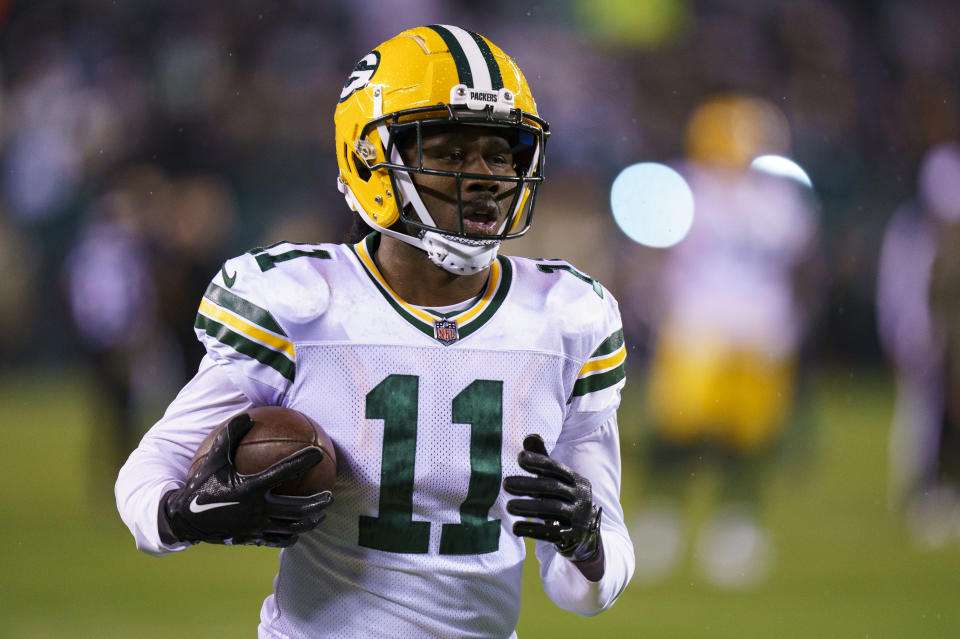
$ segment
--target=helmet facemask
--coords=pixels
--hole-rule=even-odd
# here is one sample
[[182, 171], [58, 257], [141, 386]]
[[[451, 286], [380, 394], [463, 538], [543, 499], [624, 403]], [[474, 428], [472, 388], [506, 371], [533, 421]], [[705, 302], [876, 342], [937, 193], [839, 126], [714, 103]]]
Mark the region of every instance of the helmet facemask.
[[[443, 268], [459, 274], [481, 270], [493, 262], [500, 241], [521, 236], [529, 229], [538, 186], [543, 180], [543, 147], [546, 137], [547, 124], [535, 116], [513, 109], [504, 117], [496, 115], [489, 105], [478, 112], [465, 105], [443, 105], [439, 107], [422, 107], [389, 114], [368, 122], [357, 138], [357, 156], [370, 173], [382, 169], [388, 171], [404, 233], [393, 235], [426, 251], [433, 261]], [[474, 173], [425, 167], [423, 140], [433, 131], [460, 126], [504, 138], [509, 146], [513, 162], [512, 174]], [[508, 185], [495, 196], [500, 210], [502, 200], [509, 198], [506, 215], [493, 232], [471, 232], [466, 221], [464, 181], [479, 182], [497, 182]], [[438, 176], [454, 181], [458, 223], [454, 229], [437, 226], [412, 178], [416, 174]], [[382, 157], [375, 148], [379, 140], [386, 140]], [[390, 159], [377, 162], [377, 156]]]

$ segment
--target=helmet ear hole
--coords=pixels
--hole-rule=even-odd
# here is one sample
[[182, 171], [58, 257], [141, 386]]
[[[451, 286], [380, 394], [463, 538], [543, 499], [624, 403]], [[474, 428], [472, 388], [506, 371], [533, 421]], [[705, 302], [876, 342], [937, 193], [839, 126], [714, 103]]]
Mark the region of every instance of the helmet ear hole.
[[362, 181], [367, 182], [370, 178], [372, 174], [363, 161], [355, 154], [353, 154], [352, 159], [357, 172], [358, 176]]

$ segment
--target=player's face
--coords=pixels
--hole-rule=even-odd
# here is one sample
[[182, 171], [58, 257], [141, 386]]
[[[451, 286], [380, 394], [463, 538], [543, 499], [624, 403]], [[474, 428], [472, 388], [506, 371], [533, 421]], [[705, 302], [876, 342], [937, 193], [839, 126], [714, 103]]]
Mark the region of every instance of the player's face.
[[[515, 176], [514, 159], [509, 142], [486, 126], [458, 126], [423, 128], [423, 168], [495, 176]], [[463, 231], [474, 234], [496, 234], [508, 215], [516, 190], [515, 183], [471, 178], [464, 178], [461, 182], [460, 193], [463, 209]], [[448, 176], [413, 174], [412, 178], [427, 209], [439, 228], [460, 231], [460, 216], [458, 206], [457, 180]], [[408, 166], [417, 166], [416, 136], [412, 136], [399, 146], [405, 162]]]

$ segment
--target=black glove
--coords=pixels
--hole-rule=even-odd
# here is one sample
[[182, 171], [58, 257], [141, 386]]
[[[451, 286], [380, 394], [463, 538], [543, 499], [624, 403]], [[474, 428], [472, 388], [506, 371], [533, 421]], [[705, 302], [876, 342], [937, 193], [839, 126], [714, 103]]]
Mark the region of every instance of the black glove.
[[589, 480], [548, 456], [543, 440], [539, 435], [530, 435], [524, 439], [524, 450], [518, 454], [519, 466], [536, 477], [514, 476], [504, 478], [503, 487], [509, 494], [533, 499], [510, 499], [505, 506], [512, 515], [541, 519], [544, 523], [524, 521], [515, 522], [513, 529], [514, 534], [554, 543], [559, 553], [573, 561], [582, 562], [594, 559], [600, 551], [600, 523], [602, 511], [593, 504], [591, 486]]
[[332, 494], [328, 491], [305, 497], [274, 495], [271, 489], [282, 482], [305, 472], [320, 462], [325, 454], [319, 447], [308, 447], [255, 474], [243, 476], [237, 472], [232, 461], [240, 441], [254, 424], [246, 413], [234, 417], [216, 436], [208, 454], [182, 488], [167, 492], [161, 500], [158, 520], [161, 538], [165, 543], [196, 542], [264, 545], [278, 547], [290, 546], [298, 540], [298, 534], [314, 529], [325, 517], [324, 509], [332, 502]]

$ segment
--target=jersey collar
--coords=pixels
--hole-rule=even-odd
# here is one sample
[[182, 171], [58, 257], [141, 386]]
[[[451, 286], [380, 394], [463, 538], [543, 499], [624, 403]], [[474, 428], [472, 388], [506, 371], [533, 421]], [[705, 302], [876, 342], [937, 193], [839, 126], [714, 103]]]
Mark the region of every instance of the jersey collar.
[[350, 246], [370, 279], [386, 300], [401, 317], [421, 332], [448, 345], [468, 336], [487, 323], [504, 302], [512, 281], [512, 266], [508, 258], [501, 255], [492, 263], [486, 287], [474, 303], [462, 310], [446, 313], [416, 307], [404, 301], [391, 288], [373, 260], [373, 256], [380, 239], [379, 233], [373, 232], [359, 243]]

